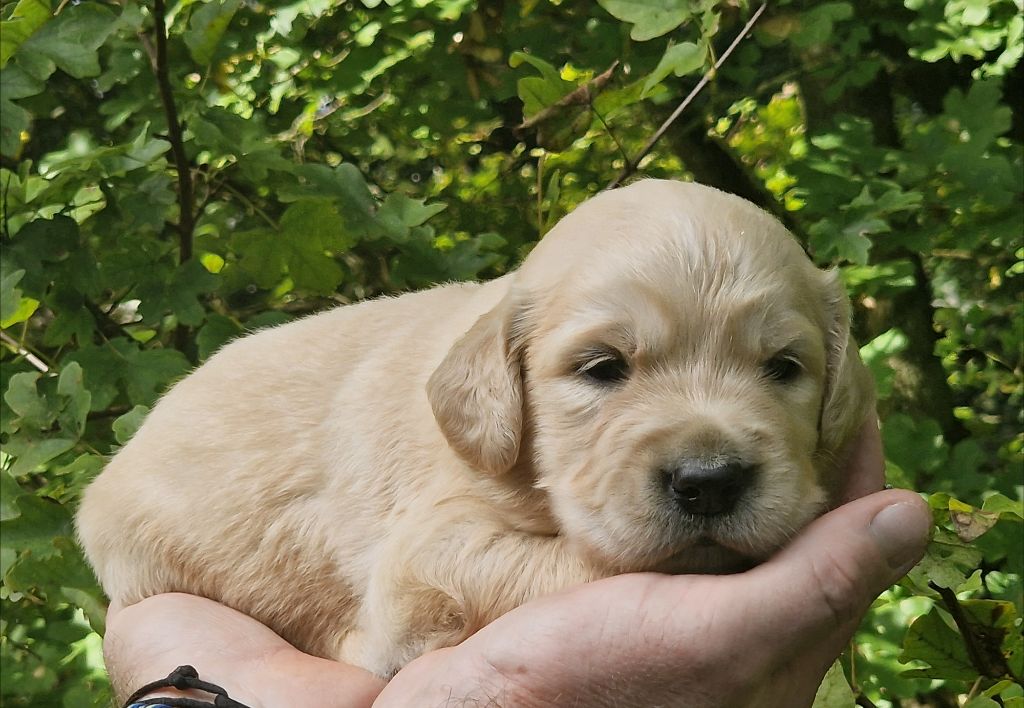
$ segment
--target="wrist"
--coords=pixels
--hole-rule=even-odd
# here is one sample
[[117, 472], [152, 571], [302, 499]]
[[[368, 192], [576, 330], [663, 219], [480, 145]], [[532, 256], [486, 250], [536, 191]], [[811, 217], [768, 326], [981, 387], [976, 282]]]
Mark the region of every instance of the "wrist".
[[155, 708], [181, 707], [194, 708], [206, 708], [214, 706], [221, 708], [260, 708], [256, 705], [244, 703], [238, 700], [238, 696], [232, 697], [226, 689], [201, 677], [195, 667], [188, 665], [180, 665], [164, 677], [156, 679], [140, 687], [125, 700], [124, 705], [128, 708], [141, 708], [148, 706]]

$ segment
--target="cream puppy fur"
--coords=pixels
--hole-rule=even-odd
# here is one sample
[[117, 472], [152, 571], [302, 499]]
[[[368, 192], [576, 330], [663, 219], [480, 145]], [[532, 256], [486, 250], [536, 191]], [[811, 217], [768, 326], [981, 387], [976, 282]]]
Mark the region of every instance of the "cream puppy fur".
[[696, 184], [650, 180], [594, 197], [557, 224], [515, 272], [486, 284], [458, 284], [344, 307], [234, 341], [170, 390], [85, 494], [77, 519], [80, 540], [110, 599], [127, 604], [166, 590], [202, 594], [250, 614], [307, 652], [355, 664], [387, 677], [426, 650], [453, 644], [529, 598], [599, 577], [628, 571], [711, 572], [739, 570], [769, 555], [827, 506], [836, 483], [836, 459], [873, 406], [871, 382], [849, 337], [848, 301], [835, 272], [819, 272], [780, 223], [745, 200]]

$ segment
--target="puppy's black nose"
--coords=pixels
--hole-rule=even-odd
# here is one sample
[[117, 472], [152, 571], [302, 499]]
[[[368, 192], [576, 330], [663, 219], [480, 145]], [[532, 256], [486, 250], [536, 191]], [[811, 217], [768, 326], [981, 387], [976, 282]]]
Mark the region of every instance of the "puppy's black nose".
[[755, 474], [754, 466], [734, 461], [722, 464], [707, 465], [695, 460], [684, 460], [667, 471], [670, 492], [681, 509], [687, 513], [710, 516], [728, 513], [733, 509], [740, 498], [753, 481]]

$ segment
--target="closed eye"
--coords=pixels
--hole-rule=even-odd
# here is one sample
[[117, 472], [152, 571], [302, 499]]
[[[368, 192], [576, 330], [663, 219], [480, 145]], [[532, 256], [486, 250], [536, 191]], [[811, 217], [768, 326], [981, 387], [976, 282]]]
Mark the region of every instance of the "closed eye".
[[785, 349], [777, 353], [762, 364], [761, 368], [764, 375], [771, 380], [780, 383], [788, 383], [798, 378], [804, 370], [799, 360], [791, 350]]
[[624, 358], [616, 352], [602, 352], [583, 361], [576, 369], [576, 373], [592, 382], [603, 384], [611, 384], [620, 382], [628, 378], [629, 368]]

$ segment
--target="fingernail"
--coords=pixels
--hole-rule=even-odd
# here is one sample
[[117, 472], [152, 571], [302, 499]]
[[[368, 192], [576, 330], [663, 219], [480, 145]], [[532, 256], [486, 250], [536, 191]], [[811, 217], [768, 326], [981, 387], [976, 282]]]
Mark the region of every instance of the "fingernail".
[[906, 502], [901, 502], [886, 507], [876, 514], [869, 526], [869, 531], [878, 545], [892, 570], [905, 574], [920, 560], [928, 543], [932, 522], [930, 514], [918, 505]]

